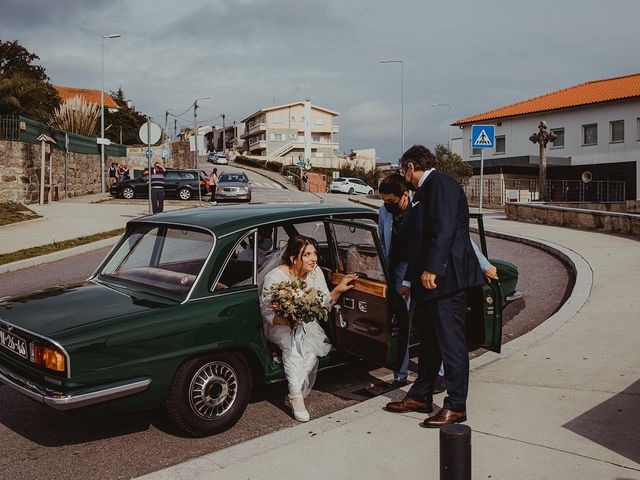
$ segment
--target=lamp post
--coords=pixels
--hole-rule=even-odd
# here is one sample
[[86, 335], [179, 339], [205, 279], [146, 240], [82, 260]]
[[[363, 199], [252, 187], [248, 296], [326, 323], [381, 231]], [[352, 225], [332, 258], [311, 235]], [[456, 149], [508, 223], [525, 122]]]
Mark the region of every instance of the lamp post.
[[195, 99], [193, 104], [194, 112], [194, 140], [195, 156], [194, 167], [197, 171], [198, 165], [198, 133], [197, 116], [198, 100], [210, 99], [210, 95], [205, 97], [200, 97]]
[[451, 105], [448, 103], [435, 103], [431, 105], [434, 107], [447, 107], [448, 109], [447, 120], [448, 118], [448, 129], [449, 129], [448, 133], [449, 135], [448, 148], [451, 149]]
[[105, 193], [105, 168], [104, 141], [104, 68], [104, 39], [109, 39], [122, 37], [120, 34], [113, 34], [109, 35], [101, 35], [101, 165], [101, 193]]
[[385, 60], [378, 62], [383, 64], [388, 63], [399, 63], [401, 67], [401, 157], [405, 150], [404, 143], [404, 64], [403, 60]]

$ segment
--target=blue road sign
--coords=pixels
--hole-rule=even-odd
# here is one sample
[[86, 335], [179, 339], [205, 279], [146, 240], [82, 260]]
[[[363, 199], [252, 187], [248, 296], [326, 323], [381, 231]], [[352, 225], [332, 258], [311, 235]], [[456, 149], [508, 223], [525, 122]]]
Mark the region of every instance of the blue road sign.
[[299, 161], [298, 163], [297, 161], [295, 165], [298, 167], [303, 167], [305, 166], [305, 162], [303, 161]]
[[472, 139], [472, 148], [494, 148], [495, 140], [495, 125], [472, 125], [471, 137]]
[[162, 158], [165, 159], [169, 157], [169, 150], [167, 149], [163, 149], [162, 152]]
[[145, 151], [145, 157], [149, 159], [152, 158], [153, 154], [153, 153], [152, 149], [148, 148]]

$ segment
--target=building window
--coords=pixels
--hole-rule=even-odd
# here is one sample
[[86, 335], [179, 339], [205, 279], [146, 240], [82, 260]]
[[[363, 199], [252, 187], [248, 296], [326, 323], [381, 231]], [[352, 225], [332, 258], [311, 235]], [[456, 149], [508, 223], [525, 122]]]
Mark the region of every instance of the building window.
[[597, 124], [588, 124], [582, 126], [582, 145], [584, 146], [593, 145], [597, 145]]
[[321, 142], [321, 137], [322, 136], [313, 134], [312, 137], [312, 142], [316, 142], [317, 143]]
[[624, 142], [624, 120], [614, 121], [610, 122], [610, 142], [613, 143]]
[[316, 117], [315, 120], [315, 125], [324, 125], [324, 119], [320, 117]]
[[280, 133], [271, 133], [271, 140], [274, 141], [285, 141], [284, 134]]
[[282, 116], [278, 115], [274, 115], [271, 117], [272, 123], [276, 124], [280, 124], [283, 123]]
[[506, 149], [506, 141], [505, 136], [496, 136], [495, 139], [495, 152], [496, 154], [500, 154], [505, 153]]
[[556, 135], [556, 139], [552, 142], [552, 147], [550, 148], [564, 148], [565, 141], [565, 137], [564, 128], [556, 128], [550, 130]]

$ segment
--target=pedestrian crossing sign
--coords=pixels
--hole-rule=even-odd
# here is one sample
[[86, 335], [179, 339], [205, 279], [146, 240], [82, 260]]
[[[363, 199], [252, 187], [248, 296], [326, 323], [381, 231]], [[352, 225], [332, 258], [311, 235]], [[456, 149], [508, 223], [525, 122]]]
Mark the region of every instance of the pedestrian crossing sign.
[[495, 140], [495, 125], [472, 125], [471, 137], [472, 141], [472, 148], [494, 148]]

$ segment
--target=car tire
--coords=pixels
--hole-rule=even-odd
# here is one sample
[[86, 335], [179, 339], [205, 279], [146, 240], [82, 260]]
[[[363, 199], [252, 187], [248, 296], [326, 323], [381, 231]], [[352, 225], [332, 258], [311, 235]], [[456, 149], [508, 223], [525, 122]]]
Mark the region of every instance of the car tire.
[[222, 432], [233, 426], [243, 414], [249, 401], [252, 388], [252, 375], [246, 359], [240, 353], [224, 352], [188, 360], [179, 367], [174, 376], [170, 386], [166, 404], [166, 411], [173, 424], [182, 431], [194, 437], [203, 437]]
[[178, 198], [181, 200], [190, 200], [192, 196], [192, 193], [190, 189], [186, 188], [181, 188], [178, 192]]
[[350, 195], [354, 195], [355, 191], [353, 187], [352, 187], [348, 190], [348, 194]]
[[129, 200], [134, 198], [135, 197], [135, 193], [132, 187], [125, 187], [122, 191], [122, 197]]

